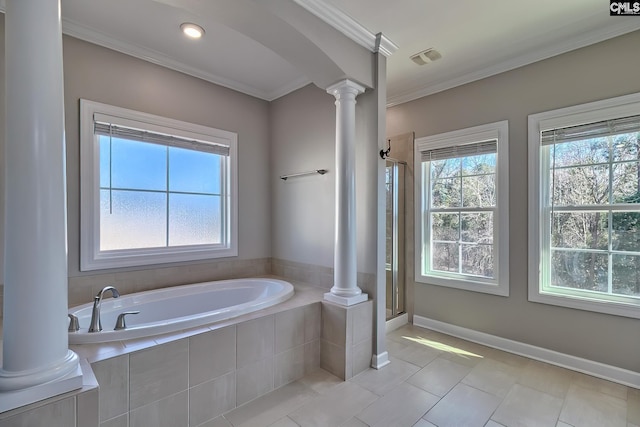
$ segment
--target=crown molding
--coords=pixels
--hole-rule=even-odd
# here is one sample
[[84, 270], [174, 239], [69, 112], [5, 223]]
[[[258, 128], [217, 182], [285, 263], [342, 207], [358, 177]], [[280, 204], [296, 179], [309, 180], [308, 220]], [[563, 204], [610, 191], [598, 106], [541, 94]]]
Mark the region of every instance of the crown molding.
[[[427, 85], [422, 84], [422, 89], [410, 89], [397, 94], [390, 94], [387, 98], [387, 108], [411, 101], [446, 90], [511, 70], [600, 42], [640, 29], [640, 20], [626, 20], [617, 24], [599, 28], [559, 42], [546, 47], [529, 52], [482, 69], [451, 78], [444, 79]], [[421, 86], [420, 82], [416, 81], [416, 87]]]
[[299, 5], [356, 43], [364, 47], [372, 52], [379, 52], [386, 56], [390, 55], [398, 49], [394, 43], [380, 33], [381, 43], [378, 36], [370, 31], [358, 22], [342, 11], [329, 3], [322, 0], [293, 0]]

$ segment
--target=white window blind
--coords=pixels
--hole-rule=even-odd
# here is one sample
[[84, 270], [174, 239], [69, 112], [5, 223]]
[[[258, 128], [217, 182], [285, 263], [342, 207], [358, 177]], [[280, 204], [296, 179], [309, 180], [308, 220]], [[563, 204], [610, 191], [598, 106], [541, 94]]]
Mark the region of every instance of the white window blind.
[[491, 140], [468, 144], [452, 146], [421, 151], [421, 160], [424, 162], [429, 161], [442, 160], [463, 157], [496, 153], [497, 151], [497, 140]]
[[640, 115], [614, 119], [555, 129], [547, 130], [541, 132], [541, 144], [546, 145], [592, 139], [629, 133], [640, 132]]

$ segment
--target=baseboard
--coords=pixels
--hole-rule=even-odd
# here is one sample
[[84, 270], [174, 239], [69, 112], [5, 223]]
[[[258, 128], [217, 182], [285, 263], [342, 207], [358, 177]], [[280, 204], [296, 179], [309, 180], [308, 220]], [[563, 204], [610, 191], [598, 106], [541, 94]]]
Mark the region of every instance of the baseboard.
[[508, 339], [431, 319], [414, 314], [413, 321], [414, 325], [426, 328], [494, 348], [558, 366], [628, 386], [640, 389], [640, 373], [624, 369], [598, 362], [566, 354]]
[[386, 322], [386, 333], [388, 333], [397, 329], [408, 323], [408, 313], [404, 313], [400, 315], [387, 321]]
[[375, 369], [380, 369], [390, 363], [389, 356], [387, 351], [384, 352], [379, 354], [375, 354], [372, 356], [371, 367]]

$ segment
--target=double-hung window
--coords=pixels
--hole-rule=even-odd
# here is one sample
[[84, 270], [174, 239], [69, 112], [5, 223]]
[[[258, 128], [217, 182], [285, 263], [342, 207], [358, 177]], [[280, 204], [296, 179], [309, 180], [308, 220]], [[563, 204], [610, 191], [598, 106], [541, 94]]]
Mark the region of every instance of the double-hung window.
[[236, 151], [237, 135], [233, 133], [89, 101], [81, 100], [81, 271], [223, 257], [237, 255], [237, 168]]
[[640, 94], [636, 94], [533, 115], [529, 116], [529, 195], [530, 211], [529, 234], [529, 298], [533, 301], [632, 317], [640, 317]]
[[416, 185], [416, 281], [431, 284], [506, 296], [509, 292], [508, 267], [508, 122], [504, 121], [417, 139], [415, 157]]

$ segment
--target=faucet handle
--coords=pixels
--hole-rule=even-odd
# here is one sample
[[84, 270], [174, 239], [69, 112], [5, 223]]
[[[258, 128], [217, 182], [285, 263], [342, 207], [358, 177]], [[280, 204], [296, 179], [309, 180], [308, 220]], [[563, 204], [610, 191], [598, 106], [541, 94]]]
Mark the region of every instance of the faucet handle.
[[126, 329], [126, 325], [125, 318], [126, 315], [134, 314], [138, 314], [141, 312], [137, 311], [131, 311], [127, 312], [124, 312], [118, 315], [116, 323], [114, 330], [119, 330]]
[[70, 313], [69, 312], [68, 316], [70, 319], [68, 330], [68, 332], [77, 332], [79, 329], [79, 322], [78, 317]]

